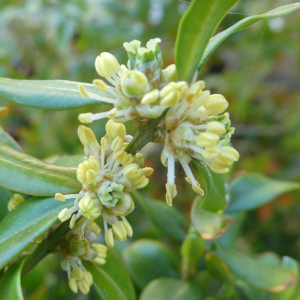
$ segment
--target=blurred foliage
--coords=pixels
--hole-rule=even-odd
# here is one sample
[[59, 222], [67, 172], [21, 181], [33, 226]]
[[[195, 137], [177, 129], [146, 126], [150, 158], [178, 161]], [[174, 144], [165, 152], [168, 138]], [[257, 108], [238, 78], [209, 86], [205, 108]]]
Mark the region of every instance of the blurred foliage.
[[[62, 1], [54, 0], [2, 0], [0, 6], [0, 76], [18, 79], [61, 79], [90, 82], [97, 76], [94, 66], [95, 57], [102, 51], [112, 52], [121, 62], [126, 63], [126, 54], [122, 46], [123, 42], [139, 39], [144, 42], [153, 37], [161, 37], [165, 66], [174, 62], [174, 46], [179, 20], [188, 3], [176, 0], [105, 0], [101, 1], [89, 0]], [[198, 77], [206, 80], [206, 87], [213, 92], [224, 94], [230, 103], [229, 112], [236, 130], [232, 143], [240, 153], [241, 159], [234, 167], [233, 172], [242, 170], [260, 172], [273, 178], [284, 180], [300, 181], [300, 108], [299, 104], [300, 88], [299, 14], [293, 14], [288, 17], [259, 22], [246, 30], [236, 33], [226, 40], [205, 65]], [[97, 111], [96, 107], [68, 111], [52, 112], [18, 106], [0, 99], [0, 106], [9, 106], [8, 116], [0, 116], [0, 125], [17, 140], [26, 152], [41, 159], [56, 155], [82, 154], [82, 147], [77, 139], [78, 114], [85, 111]], [[299, 192], [294, 192], [280, 197], [275, 201], [247, 213], [237, 245], [240, 249], [254, 252], [273, 251], [281, 255], [288, 255], [300, 261], [300, 219]], [[60, 268], [58, 261], [50, 255], [30, 274], [22, 280], [24, 292], [28, 300], [59, 299], [98, 299], [93, 292], [86, 298], [76, 297], [69, 291], [64, 273]], [[247, 15], [265, 12], [277, 6], [287, 4], [289, 0], [242, 0], [223, 21], [219, 28], [220, 32]], [[137, 202], [137, 208], [129, 218], [135, 233], [133, 241], [141, 237], [161, 240], [168, 245], [175, 245], [179, 251], [179, 243], [162, 234], [151, 222]], [[161, 199], [164, 194], [166, 170], [160, 163], [158, 146], [148, 145], [143, 151], [149, 159], [145, 162], [155, 170], [147, 190], [155, 199]], [[178, 195], [174, 200], [174, 205], [188, 216], [194, 196], [186, 182], [178, 177]], [[104, 120], [91, 125], [99, 138], [103, 135]]]

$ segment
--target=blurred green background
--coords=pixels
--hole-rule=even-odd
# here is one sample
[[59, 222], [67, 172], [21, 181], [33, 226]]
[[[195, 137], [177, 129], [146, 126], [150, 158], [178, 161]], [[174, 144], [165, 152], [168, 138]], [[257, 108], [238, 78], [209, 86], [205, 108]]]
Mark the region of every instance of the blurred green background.
[[[71, 0], [65, 1], [47, 0], [2, 0], [0, 6], [0, 76], [18, 79], [60, 79], [89, 82], [98, 77], [94, 67], [94, 59], [100, 52], [107, 51], [112, 53], [125, 65], [127, 60], [122, 44], [136, 38], [145, 44], [150, 38], [160, 37], [165, 67], [174, 62], [174, 47], [178, 25], [182, 14], [188, 6], [188, 2], [175, 0], [101, 0]], [[198, 77], [206, 81], [206, 88], [224, 95], [230, 103], [229, 112], [236, 130], [232, 143], [242, 156], [227, 180], [232, 178], [235, 172], [260, 172], [270, 177], [282, 180], [300, 181], [300, 50], [299, 11], [287, 17], [259, 22], [248, 29], [236, 33], [222, 44], [206, 64]], [[97, 111], [97, 107], [56, 112], [22, 107], [0, 99], [0, 106], [7, 106], [9, 110], [8, 116], [0, 116], [0, 125], [16, 139], [27, 153], [42, 159], [55, 155], [82, 154], [82, 147], [77, 137], [78, 114], [85, 111]], [[288, 255], [300, 261], [300, 219], [299, 192], [294, 192], [280, 197], [275, 201], [247, 214], [237, 246], [241, 249], [256, 253], [271, 250], [281, 255]], [[50, 256], [28, 277], [24, 279], [24, 292], [28, 300], [49, 299], [76, 299], [68, 289], [66, 273], [59, 268], [59, 259]], [[242, 0], [223, 21], [218, 30], [223, 30], [248, 15], [261, 13], [291, 2], [287, 0]], [[148, 165], [156, 169], [147, 191], [154, 198], [164, 200], [166, 170], [160, 163], [160, 148], [156, 145], [150, 145], [144, 150]], [[144, 237], [161, 238], [138, 207], [132, 215], [135, 238]], [[195, 196], [188, 185], [177, 175], [179, 195], [174, 199], [175, 206], [185, 211], [187, 223], [190, 206]], [[104, 134], [103, 123], [97, 122], [91, 126], [99, 138]], [[87, 297], [80, 295], [77, 299], [97, 299], [92, 293]], [[178, 175], [182, 173], [178, 165]]]

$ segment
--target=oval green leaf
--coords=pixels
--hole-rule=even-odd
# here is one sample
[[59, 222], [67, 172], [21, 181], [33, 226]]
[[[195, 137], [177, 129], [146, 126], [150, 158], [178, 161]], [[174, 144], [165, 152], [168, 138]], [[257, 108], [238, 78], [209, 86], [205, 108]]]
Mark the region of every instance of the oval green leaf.
[[12, 196], [12, 193], [8, 190], [2, 187], [0, 187], [0, 222], [9, 212], [7, 205], [9, 201]]
[[243, 280], [255, 287], [255, 288], [274, 293], [282, 292], [288, 288], [294, 283], [296, 278], [293, 272], [283, 267], [279, 266], [275, 266], [267, 263], [258, 259], [253, 258], [245, 254], [235, 250], [227, 248], [218, 244], [216, 254], [226, 263], [230, 270]]
[[11, 300], [24, 300], [23, 295], [21, 287], [21, 272], [24, 262], [26, 259], [25, 257], [24, 259], [17, 261], [6, 270], [1, 278], [0, 283], [0, 299]]
[[103, 97], [108, 98], [112, 98], [112, 96], [97, 89], [94, 85], [85, 83], [60, 80], [20, 80], [5, 78], [0, 78], [0, 96], [9, 101], [26, 106], [50, 110], [65, 110], [88, 106], [93, 104], [104, 105], [113, 105], [106, 102], [81, 97], [81, 96], [78, 90], [78, 85], [83, 85], [91, 96]]
[[118, 299], [123, 300], [135, 300], [136, 297], [133, 285], [128, 272], [121, 258], [117, 252], [113, 249], [108, 249], [106, 263], [100, 267], [86, 261], [84, 264], [88, 271], [92, 273], [94, 281], [93, 285], [100, 297], [104, 300], [113, 300]]
[[164, 300], [169, 299], [176, 300], [180, 300], [184, 299], [189, 300], [203, 300], [204, 298], [202, 291], [198, 283], [191, 282], [187, 282], [179, 279], [167, 278], [159, 278], [149, 283], [143, 291], [140, 300]]
[[198, 161], [199, 160], [191, 159], [196, 166], [202, 175], [204, 179], [206, 186], [205, 196], [200, 198], [199, 203], [201, 208], [206, 211], [214, 213], [221, 213], [224, 209], [226, 205], [226, 195], [225, 184], [223, 176], [219, 174], [217, 174], [210, 170], [208, 166], [202, 162]]
[[2, 220], [0, 228], [0, 270], [26, 249], [26, 247], [43, 234], [58, 221], [57, 215], [63, 208], [72, 206], [74, 199], [70, 199], [63, 202], [58, 201], [53, 198], [39, 198], [33, 197], [23, 202], [12, 211]]
[[183, 241], [184, 237], [183, 218], [179, 211], [175, 207], [170, 207], [164, 202], [156, 200], [148, 199], [145, 197], [143, 197], [139, 192], [135, 191], [131, 193], [134, 198], [140, 205], [144, 212], [149, 218], [152, 223], [160, 230], [164, 233], [170, 238], [179, 241]]
[[54, 164], [59, 166], [70, 167], [75, 167], [77, 168], [79, 164], [83, 162], [84, 160], [88, 160], [87, 159], [86, 155], [82, 154], [80, 154], [78, 155], [64, 156], [60, 157], [56, 160], [55, 160]]
[[22, 150], [20, 146], [13, 138], [14, 137], [11, 137], [0, 125], [0, 139], [7, 144], [13, 148], [17, 150], [22, 152]]
[[224, 214], [218, 214], [205, 211], [201, 208], [203, 199], [199, 196], [194, 202], [191, 212], [191, 220], [196, 229], [203, 239], [208, 240], [214, 240], [218, 238], [235, 222], [235, 218]]
[[200, 62], [198, 69], [200, 70], [203, 65], [220, 44], [227, 38], [234, 33], [238, 31], [242, 30], [263, 19], [269, 19], [284, 16], [293, 12], [300, 8], [300, 3], [294, 3], [282, 6], [281, 6], [263, 14], [251, 16], [244, 19], [238, 22], [232, 26], [225, 30], [219, 33], [210, 40], [206, 48], [203, 56]]
[[198, 67], [204, 53], [206, 47], [218, 26], [221, 21], [230, 10], [239, 0], [216, 0], [212, 1], [202, 0], [193, 0], [180, 21], [176, 42], [175, 53], [175, 58], [178, 80], [184, 80], [190, 83]]
[[231, 197], [231, 201], [229, 205], [226, 210], [229, 211], [239, 211], [253, 209], [272, 200], [281, 194], [285, 193], [292, 190], [300, 188], [300, 184], [292, 182], [284, 181], [280, 181], [268, 178], [260, 174], [250, 173], [239, 176], [232, 181], [230, 185]]
[[132, 245], [124, 250], [123, 255], [124, 260], [134, 280], [137, 284], [141, 288], [145, 287], [148, 283], [157, 278], [162, 277], [169, 277], [180, 278], [179, 266], [179, 262], [170, 250], [165, 246], [161, 243], [155, 241], [143, 239], [133, 243]]
[[0, 185], [11, 190], [31, 195], [40, 196], [51, 196], [58, 192], [65, 194], [77, 192], [81, 190], [81, 185], [76, 178], [76, 169], [52, 165], [43, 162], [29, 155], [20, 152], [12, 148], [0, 140]]

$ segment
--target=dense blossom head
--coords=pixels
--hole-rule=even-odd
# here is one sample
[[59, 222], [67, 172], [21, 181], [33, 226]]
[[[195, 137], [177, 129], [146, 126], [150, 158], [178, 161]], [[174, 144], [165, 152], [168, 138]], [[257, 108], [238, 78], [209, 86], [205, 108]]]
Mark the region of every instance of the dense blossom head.
[[58, 217], [62, 222], [70, 219], [70, 229], [74, 228], [79, 218], [84, 220], [78, 235], [79, 239], [83, 239], [83, 235], [84, 229], [88, 222], [96, 219], [102, 214], [104, 224], [105, 234], [105, 241], [110, 247], [114, 247], [114, 238], [120, 241], [124, 241], [133, 234], [131, 227], [125, 216], [134, 210], [134, 203], [130, 193], [131, 191], [145, 187], [150, 180], [146, 177], [152, 174], [153, 169], [149, 168], [141, 168], [144, 162], [140, 153], [133, 156], [123, 151], [133, 137], [126, 135], [126, 130], [124, 125], [110, 120], [106, 125], [106, 134], [101, 140], [100, 145], [91, 129], [81, 125], [78, 130], [79, 138], [83, 145], [87, 160], [79, 164], [77, 171], [77, 178], [82, 184], [82, 189], [78, 195], [66, 195], [56, 194], [56, 199], [63, 201], [67, 198], [75, 198], [74, 206], [69, 209], [66, 208], [61, 211]]

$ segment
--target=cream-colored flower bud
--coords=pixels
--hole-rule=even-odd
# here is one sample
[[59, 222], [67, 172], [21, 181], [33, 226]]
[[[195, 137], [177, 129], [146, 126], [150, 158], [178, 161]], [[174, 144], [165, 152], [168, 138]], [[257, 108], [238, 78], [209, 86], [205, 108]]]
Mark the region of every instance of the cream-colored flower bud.
[[178, 80], [177, 79], [176, 66], [175, 64], [172, 64], [167, 67], [167, 68], [162, 70], [161, 73], [161, 82], [163, 83], [167, 83]]
[[220, 136], [226, 133], [225, 125], [221, 123], [216, 121], [211, 121], [213, 122], [208, 122], [207, 125], [207, 129], [208, 131], [216, 134]]
[[124, 138], [126, 135], [126, 130], [125, 126], [121, 123], [114, 122], [113, 120], [109, 120], [106, 125], [106, 131], [109, 136], [114, 139], [115, 138], [118, 136], [122, 138]]
[[90, 220], [94, 220], [99, 217], [103, 208], [103, 206], [99, 200], [98, 198], [92, 198], [92, 197], [88, 195], [89, 196], [84, 196], [80, 201], [78, 206], [81, 213]]
[[79, 169], [84, 172], [87, 172], [90, 168], [91, 170], [91, 166], [88, 160], [86, 160], [84, 161], [78, 165], [78, 169]]
[[97, 177], [97, 173], [92, 169], [91, 169], [87, 171], [86, 174], [86, 183], [88, 184], [92, 184], [96, 178]]
[[65, 202], [65, 198], [63, 194], [59, 193], [56, 193], [55, 195], [55, 199], [62, 202]]
[[200, 147], [214, 146], [215, 145], [219, 142], [219, 136], [217, 134], [209, 132], [203, 132], [201, 133], [200, 133], [198, 138], [197, 145]]
[[127, 178], [131, 180], [134, 179], [139, 178], [137, 177], [143, 176], [143, 175], [140, 170], [139, 166], [136, 164], [130, 164], [125, 167], [123, 171], [123, 175]]
[[116, 207], [117, 213], [120, 216], [125, 216], [134, 210], [134, 203], [132, 198], [129, 193], [124, 192], [124, 197], [119, 199], [115, 207]]
[[225, 158], [229, 159], [233, 161], [238, 161], [239, 159], [239, 155], [238, 151], [233, 148], [234, 147], [227, 146], [223, 146], [221, 149], [220, 157], [221, 156]]
[[121, 149], [122, 151], [123, 143], [123, 138], [122, 138], [118, 136], [113, 140], [113, 141], [111, 145], [111, 149], [116, 152], [120, 151]]
[[145, 74], [139, 71], [127, 71], [122, 74], [121, 81], [121, 86], [123, 91], [126, 95], [135, 97], [144, 95], [147, 91], [148, 84], [148, 80]]
[[134, 164], [135, 162], [138, 166], [139, 164], [139, 167], [143, 167], [144, 163], [144, 158], [142, 154], [140, 153], [136, 153], [134, 157]]
[[78, 118], [81, 123], [83, 123], [88, 124], [93, 122], [92, 115], [94, 114], [90, 113], [81, 113], [83, 114], [79, 114]]
[[88, 98], [89, 97], [88, 93], [85, 88], [84, 86], [80, 85], [78, 85], [79, 92], [82, 97], [84, 98]]
[[78, 135], [81, 142], [84, 146], [89, 146], [92, 144], [98, 144], [97, 140], [93, 131], [89, 128], [82, 125], [81, 124], [78, 128]]
[[95, 61], [95, 67], [98, 74], [103, 77], [111, 77], [119, 71], [120, 67], [120, 65], [116, 58], [111, 54], [107, 52], [103, 52], [98, 56], [97, 57]]
[[111, 88], [111, 87], [106, 84], [103, 80], [93, 80], [93, 84], [101, 91], [105, 93], [107, 90]]
[[133, 236], [133, 231], [132, 227], [128, 221], [122, 221], [123, 224], [126, 230], [128, 236], [131, 237]]
[[217, 94], [212, 94], [207, 101], [204, 105], [204, 106], [210, 113], [210, 115], [218, 115], [222, 113], [227, 109], [228, 105], [229, 105], [227, 100], [224, 97], [224, 96]]
[[82, 280], [81, 281], [77, 281], [78, 287], [81, 292], [85, 295], [87, 295], [90, 289], [90, 287], [86, 281]]
[[112, 228], [109, 228], [105, 233], [105, 240], [106, 244], [110, 247], [114, 247], [114, 241], [113, 232]]
[[65, 221], [71, 218], [71, 213], [70, 215], [69, 210], [68, 208], [64, 208], [58, 215], [58, 219], [62, 222], [66, 222]]
[[9, 200], [8, 205], [8, 210], [10, 211], [12, 210], [20, 204], [26, 200], [21, 196], [23, 195], [18, 194], [14, 194], [12, 198]]
[[70, 240], [68, 246], [68, 250], [73, 254], [76, 256], [81, 256], [87, 253], [89, 249], [90, 245], [87, 239], [85, 238], [84, 238], [81, 240], [79, 240], [77, 236], [73, 236]]
[[75, 279], [71, 277], [69, 280], [69, 283], [68, 281], [70, 289], [75, 293], [78, 293], [78, 287]]
[[98, 171], [100, 170], [100, 164], [99, 160], [95, 157], [94, 156], [90, 156], [88, 161], [89, 163], [89, 164], [93, 170]]
[[76, 268], [71, 271], [71, 276], [77, 280], [81, 280], [83, 277], [83, 273], [81, 268], [79, 267]]
[[203, 154], [201, 154], [204, 159], [212, 159], [217, 157], [218, 155], [219, 157], [220, 150], [217, 145], [212, 145], [214, 146], [209, 146], [205, 147], [205, 150], [201, 153]]
[[141, 101], [142, 104], [147, 105], [157, 101], [159, 97], [159, 92], [158, 90], [154, 90], [150, 92], [143, 96], [142, 100]]
[[91, 286], [93, 283], [93, 277], [91, 273], [87, 271], [84, 271], [83, 274], [83, 279], [86, 283], [87, 281], [87, 284]]
[[180, 92], [176, 90], [171, 92], [160, 101], [160, 104], [167, 107], [173, 106], [177, 104], [179, 104], [178, 103], [180, 99]]
[[123, 223], [121, 222], [117, 223], [119, 224], [112, 224], [112, 227], [113, 233], [116, 239], [123, 242], [126, 241], [127, 237], [127, 232], [125, 227]]

